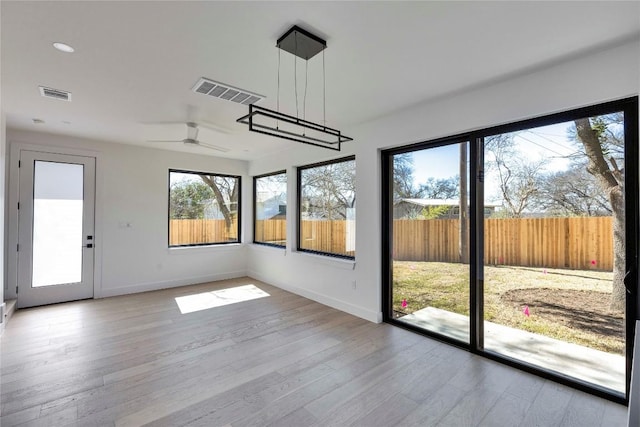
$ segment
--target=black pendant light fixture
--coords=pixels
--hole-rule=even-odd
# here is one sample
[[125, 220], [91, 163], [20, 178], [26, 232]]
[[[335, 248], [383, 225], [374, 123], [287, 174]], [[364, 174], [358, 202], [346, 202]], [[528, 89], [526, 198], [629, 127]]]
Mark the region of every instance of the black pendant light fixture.
[[[333, 150], [340, 151], [342, 142], [354, 140], [342, 134], [340, 130], [334, 129], [326, 126], [326, 119], [324, 50], [326, 49], [326, 41], [297, 26], [293, 26], [277, 40], [276, 46], [278, 50], [278, 90], [277, 111], [254, 105], [249, 105], [249, 113], [236, 121], [248, 125], [250, 131], [325, 148]], [[307, 61], [322, 52], [323, 65], [323, 124], [315, 123], [307, 120], [304, 113], [302, 119], [298, 116], [297, 75], [297, 57]], [[279, 112], [280, 72], [280, 54], [282, 50], [295, 55], [294, 68], [296, 99], [296, 117]], [[303, 105], [303, 112], [307, 107]]]

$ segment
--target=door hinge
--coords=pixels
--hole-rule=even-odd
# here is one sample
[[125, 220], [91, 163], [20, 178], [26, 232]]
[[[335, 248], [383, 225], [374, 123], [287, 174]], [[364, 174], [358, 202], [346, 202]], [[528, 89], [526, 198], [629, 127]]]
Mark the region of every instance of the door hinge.
[[18, 211], [20, 208], [20, 204], [18, 201], [17, 207]]
[[16, 294], [18, 294], [18, 286], [16, 286]]
[[19, 251], [19, 244], [17, 244], [17, 251]]
[[18, 165], [19, 169], [21, 166], [21, 162], [19, 159]]

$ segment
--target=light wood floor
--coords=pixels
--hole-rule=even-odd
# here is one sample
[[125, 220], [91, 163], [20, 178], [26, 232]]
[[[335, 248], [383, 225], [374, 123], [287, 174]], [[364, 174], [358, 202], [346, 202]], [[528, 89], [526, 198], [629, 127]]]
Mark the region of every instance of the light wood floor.
[[[56, 305], [18, 311], [9, 323], [1, 341], [1, 425], [56, 426], [70, 425], [237, 426], [432, 426], [625, 426], [626, 408], [531, 375], [384, 323], [376, 325], [249, 278], [243, 278], [149, 293]], [[252, 283], [269, 293], [271, 297], [181, 315], [174, 297]]]

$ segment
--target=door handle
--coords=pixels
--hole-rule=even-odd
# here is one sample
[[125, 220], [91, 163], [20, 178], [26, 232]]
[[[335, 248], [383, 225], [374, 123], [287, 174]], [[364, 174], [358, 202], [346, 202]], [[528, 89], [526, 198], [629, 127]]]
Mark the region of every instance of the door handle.
[[623, 282], [626, 289], [627, 293], [631, 294], [635, 293], [634, 292], [637, 288], [637, 284], [634, 280], [637, 276], [637, 267], [633, 267], [627, 271], [624, 277]]

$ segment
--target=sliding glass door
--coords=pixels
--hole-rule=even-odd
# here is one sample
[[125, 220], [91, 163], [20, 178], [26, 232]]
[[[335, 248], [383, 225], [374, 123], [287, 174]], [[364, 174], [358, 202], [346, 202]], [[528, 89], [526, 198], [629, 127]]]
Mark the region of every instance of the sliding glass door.
[[393, 207], [392, 244], [392, 282], [393, 318], [400, 322], [463, 342], [469, 342], [469, 295], [468, 180], [468, 142], [464, 141], [424, 149], [392, 156]]
[[632, 98], [473, 132], [382, 152], [383, 200], [383, 314], [387, 322], [447, 341], [484, 355], [614, 400], [626, 402], [630, 375], [632, 339], [637, 316], [638, 186], [638, 98]]
[[610, 113], [484, 137], [484, 206], [493, 210], [484, 223], [484, 349], [621, 393], [625, 393], [625, 292], [623, 280], [625, 273], [625, 162], [624, 112]]

